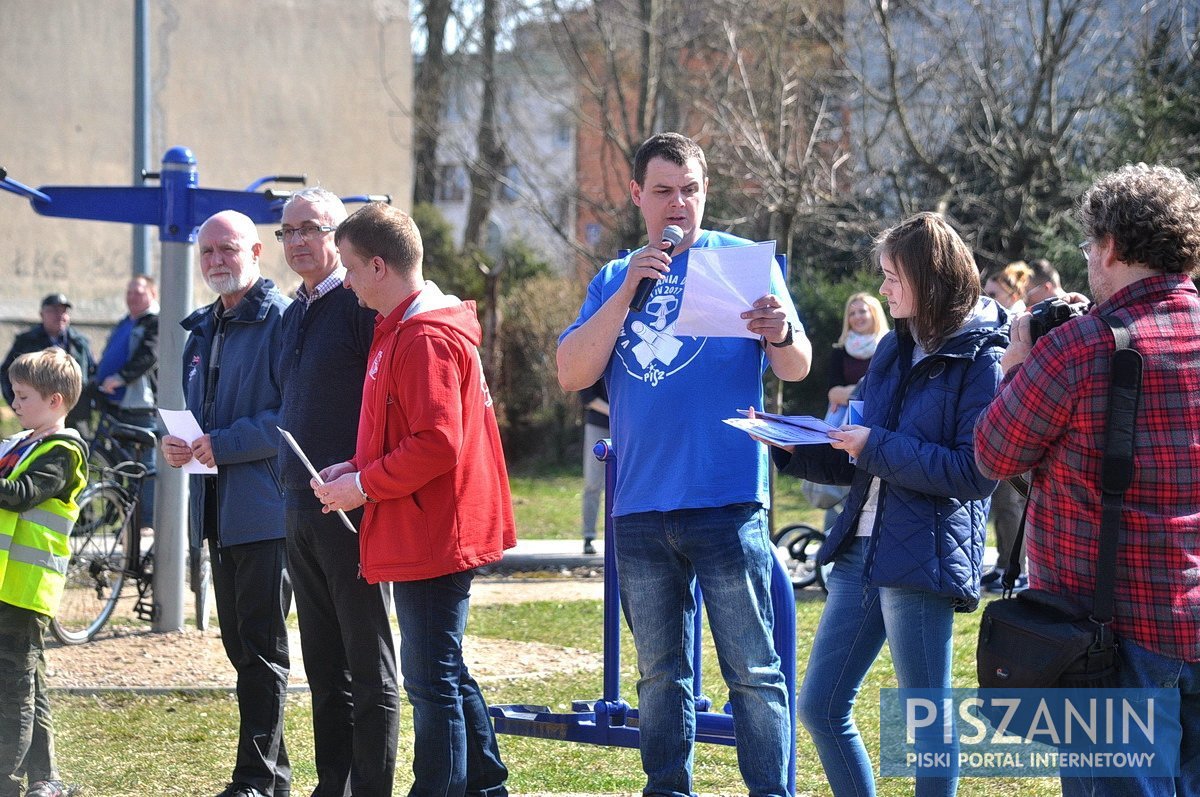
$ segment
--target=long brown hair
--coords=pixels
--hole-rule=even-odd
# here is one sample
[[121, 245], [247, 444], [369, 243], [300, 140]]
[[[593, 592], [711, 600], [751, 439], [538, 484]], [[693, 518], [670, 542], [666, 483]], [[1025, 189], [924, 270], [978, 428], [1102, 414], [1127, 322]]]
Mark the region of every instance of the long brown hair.
[[914, 299], [914, 315], [909, 319], [896, 319], [897, 330], [907, 330], [928, 352], [936, 351], [951, 333], [960, 328], [979, 299], [982, 287], [972, 253], [952, 226], [938, 213], [922, 212], [879, 234], [875, 244], [875, 258], [878, 264], [884, 255], [900, 270]]

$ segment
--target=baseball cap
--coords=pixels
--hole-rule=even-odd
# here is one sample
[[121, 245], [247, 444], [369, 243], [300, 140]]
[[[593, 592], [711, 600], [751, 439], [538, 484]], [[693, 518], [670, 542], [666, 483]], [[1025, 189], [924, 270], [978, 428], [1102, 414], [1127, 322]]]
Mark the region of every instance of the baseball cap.
[[48, 294], [42, 301], [41, 305], [42, 307], [53, 306], [65, 306], [69, 308], [73, 306], [72, 304], [62, 292]]

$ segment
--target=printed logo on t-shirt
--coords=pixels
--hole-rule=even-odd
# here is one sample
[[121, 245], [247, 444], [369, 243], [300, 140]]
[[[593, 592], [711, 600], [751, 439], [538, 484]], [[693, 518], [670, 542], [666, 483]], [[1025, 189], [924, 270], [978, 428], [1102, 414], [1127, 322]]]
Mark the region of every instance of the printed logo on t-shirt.
[[368, 376], [374, 381], [376, 381], [378, 372], [383, 354], [383, 349], [378, 349], [372, 361], [368, 371]]
[[656, 387], [661, 381], [685, 368], [703, 348], [707, 339], [700, 337], [675, 337], [674, 329], [682, 297], [684, 280], [679, 274], [669, 274], [657, 283], [642, 312], [630, 313], [616, 343], [616, 353], [629, 376]]
[[484, 371], [481, 356], [477, 347], [475, 351], [476, 364], [479, 369], [481, 388], [485, 407], [493, 407], [493, 401]]

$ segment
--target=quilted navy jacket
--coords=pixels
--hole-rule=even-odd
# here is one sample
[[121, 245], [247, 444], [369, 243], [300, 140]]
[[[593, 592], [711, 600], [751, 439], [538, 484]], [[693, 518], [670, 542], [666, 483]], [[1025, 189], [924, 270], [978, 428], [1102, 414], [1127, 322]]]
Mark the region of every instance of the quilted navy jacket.
[[852, 541], [873, 477], [881, 479], [876, 524], [867, 546], [865, 576], [868, 585], [916, 588], [956, 598], [958, 610], [971, 611], [979, 602], [981, 565], [990, 497], [997, 483], [982, 476], [974, 460], [973, 429], [977, 417], [991, 401], [1003, 376], [999, 362], [1007, 343], [1007, 315], [989, 299], [980, 299], [970, 323], [935, 352], [912, 364], [914, 342], [910, 335], [893, 331], [881, 341], [858, 393], [863, 404], [863, 424], [872, 430], [856, 465], [850, 463], [846, 453], [826, 446], [798, 446], [794, 454], [773, 448], [773, 457], [783, 473], [822, 483], [852, 485], [844, 509], [817, 556], [822, 564], [832, 561]]

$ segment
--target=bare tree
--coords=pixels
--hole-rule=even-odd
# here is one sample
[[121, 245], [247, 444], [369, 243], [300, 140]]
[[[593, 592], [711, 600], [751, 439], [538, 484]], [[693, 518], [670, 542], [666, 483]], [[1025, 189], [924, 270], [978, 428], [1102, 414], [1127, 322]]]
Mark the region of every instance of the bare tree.
[[1083, 164], [1094, 158], [1103, 136], [1107, 104], [1123, 82], [1134, 31], [1155, 8], [1152, 2], [1137, 9], [1107, 0], [1001, 0], [997, 2], [899, 3], [888, 0], [848, 0], [840, 24], [831, 28], [828, 19], [809, 18], [835, 53], [853, 90], [856, 153], [860, 158], [858, 189], [880, 192], [887, 212], [899, 216], [922, 208], [946, 211], [973, 232], [977, 253], [986, 264], [1024, 257], [1036, 244], [1039, 227], [1074, 196], [1073, 178]]
[[425, 47], [416, 70], [412, 113], [414, 136], [414, 202], [434, 202], [438, 176], [438, 147], [444, 103], [444, 91], [446, 68], [446, 30], [453, 8], [453, 0], [423, 0], [422, 14]]
[[488, 220], [499, 175], [503, 173], [505, 154], [497, 127], [496, 108], [496, 46], [498, 19], [498, 0], [482, 0], [482, 20], [479, 58], [482, 83], [482, 93], [476, 139], [476, 154], [470, 177], [471, 191], [464, 236], [463, 250], [485, 250]]

